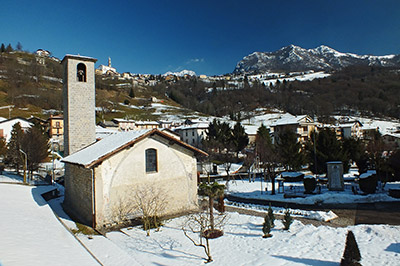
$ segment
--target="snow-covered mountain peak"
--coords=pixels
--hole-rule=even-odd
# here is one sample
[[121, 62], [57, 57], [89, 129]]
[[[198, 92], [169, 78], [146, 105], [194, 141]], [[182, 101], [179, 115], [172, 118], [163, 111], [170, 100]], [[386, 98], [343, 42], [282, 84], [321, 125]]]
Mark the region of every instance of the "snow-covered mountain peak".
[[179, 72], [173, 72], [169, 71], [162, 75], [164, 76], [173, 75], [181, 77], [187, 75], [192, 76], [196, 76], [196, 73], [194, 71], [188, 70], [183, 70]]
[[306, 49], [292, 44], [282, 48], [274, 52], [255, 52], [245, 57], [237, 63], [234, 73], [259, 73], [275, 71], [302, 71], [315, 70], [313, 71], [340, 69], [352, 65], [366, 65], [383, 66], [400, 67], [400, 55], [375, 56], [369, 55], [360, 55], [349, 53], [342, 53], [328, 46], [324, 45], [311, 49]]

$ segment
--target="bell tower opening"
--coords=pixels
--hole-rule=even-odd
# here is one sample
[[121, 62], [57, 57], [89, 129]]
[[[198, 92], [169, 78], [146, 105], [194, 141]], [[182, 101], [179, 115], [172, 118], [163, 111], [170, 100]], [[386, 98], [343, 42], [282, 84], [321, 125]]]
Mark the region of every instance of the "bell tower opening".
[[87, 81], [86, 78], [86, 65], [82, 63], [79, 63], [77, 66], [77, 81], [81, 82], [85, 82]]

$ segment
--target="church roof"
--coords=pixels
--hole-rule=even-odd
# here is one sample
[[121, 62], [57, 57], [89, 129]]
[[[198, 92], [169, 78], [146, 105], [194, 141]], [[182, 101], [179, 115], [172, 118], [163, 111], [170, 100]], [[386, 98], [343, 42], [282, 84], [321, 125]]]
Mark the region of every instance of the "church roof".
[[62, 162], [74, 164], [81, 165], [87, 168], [90, 168], [129, 146], [131, 146], [143, 139], [152, 135], [156, 134], [162, 137], [174, 142], [179, 145], [187, 149], [192, 151], [196, 154], [205, 155], [207, 156], [208, 154], [200, 150], [177, 139], [166, 133], [156, 129], [147, 129], [144, 130], [121, 132], [120, 133], [111, 135], [68, 156], [63, 159]]

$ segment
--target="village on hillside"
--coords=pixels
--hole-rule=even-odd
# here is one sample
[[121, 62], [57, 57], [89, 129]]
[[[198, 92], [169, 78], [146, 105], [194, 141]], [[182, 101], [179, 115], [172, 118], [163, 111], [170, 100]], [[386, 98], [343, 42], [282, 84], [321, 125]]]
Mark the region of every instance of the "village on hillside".
[[[160, 77], [127, 73], [119, 74], [110, 62], [95, 68], [96, 58], [68, 54], [59, 62], [63, 68], [62, 89], [62, 112], [51, 112], [46, 119], [35, 114], [27, 118], [11, 116], [19, 107], [8, 105], [0, 107], [9, 111], [9, 118], [0, 118], [0, 153], [2, 160], [0, 167], [0, 201], [14, 203], [0, 208], [1, 231], [0, 236], [0, 265], [15, 265], [38, 261], [43, 265], [199, 265], [205, 262], [223, 266], [235, 261], [240, 265], [265, 265], [267, 259], [273, 265], [333, 265], [348, 260], [357, 260], [366, 265], [384, 264], [396, 265], [400, 242], [398, 208], [400, 200], [400, 121], [354, 115], [322, 117], [292, 114], [275, 108], [257, 108], [250, 112], [232, 114], [220, 117], [191, 112], [179, 105], [172, 105], [155, 96], [139, 99], [147, 104], [142, 106], [122, 101], [119, 105], [136, 110], [148, 109], [157, 119], [122, 118], [119, 113], [96, 102], [96, 83], [112, 78], [121, 79], [120, 87], [155, 86]], [[253, 82], [262, 82], [267, 86], [292, 80], [323, 78], [330, 74], [311, 72], [241, 76], [199, 77], [210, 83], [223, 80], [222, 86], [210, 86], [210, 90], [228, 90], [231, 84], [237, 89]], [[164, 74], [163, 80], [190, 79], [192, 72]], [[51, 53], [45, 50], [37, 50], [36, 58], [50, 58]], [[347, 258], [355, 252], [362, 253], [360, 258]], [[27, 256], [18, 256], [20, 250]], [[44, 244], [35, 247], [37, 241]]]

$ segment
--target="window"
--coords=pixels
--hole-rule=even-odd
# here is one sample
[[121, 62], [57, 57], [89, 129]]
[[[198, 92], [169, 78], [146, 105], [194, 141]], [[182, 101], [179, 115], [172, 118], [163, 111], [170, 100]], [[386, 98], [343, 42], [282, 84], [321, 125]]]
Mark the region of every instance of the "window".
[[147, 173], [152, 172], [157, 172], [157, 150], [155, 149], [147, 149], [145, 152], [146, 167], [146, 171]]
[[86, 82], [86, 68], [85, 64], [81, 63], [80, 62], [77, 66], [77, 81], [82, 82]]

